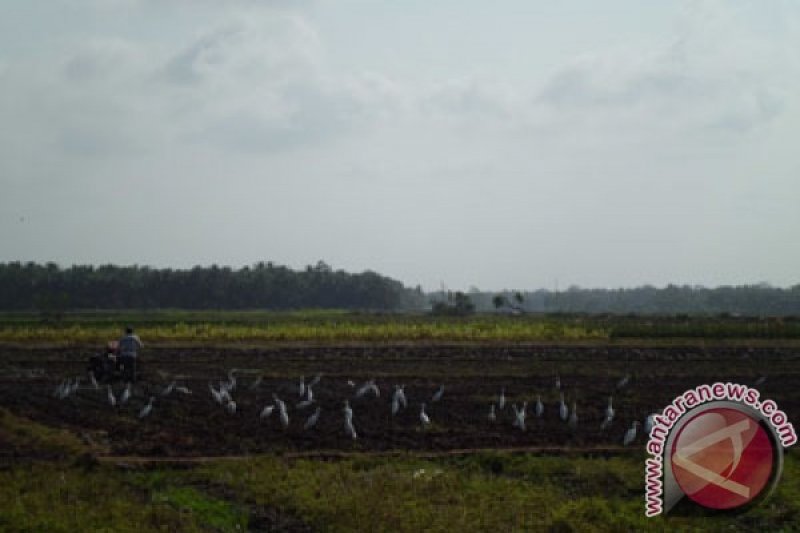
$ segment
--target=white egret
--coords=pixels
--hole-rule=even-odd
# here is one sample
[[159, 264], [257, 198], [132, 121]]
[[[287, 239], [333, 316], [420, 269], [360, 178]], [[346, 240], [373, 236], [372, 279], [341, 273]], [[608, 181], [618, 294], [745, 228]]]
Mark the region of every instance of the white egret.
[[563, 391], [560, 395], [559, 412], [559, 416], [565, 423], [568, 419], [568, 409], [566, 405], [564, 400], [564, 396]]
[[235, 401], [231, 399], [226, 403], [225, 408], [228, 413], [228, 414], [233, 415], [236, 413], [237, 405]]
[[161, 397], [165, 397], [172, 393], [176, 386], [176, 382], [177, 381], [173, 380], [165, 387], [161, 393]]
[[124, 404], [130, 399], [131, 395], [131, 388], [132, 386], [130, 382], [128, 382], [120, 397], [120, 405]]
[[505, 392], [505, 388], [501, 388], [501, 391], [498, 400], [498, 409], [503, 410], [505, 406], [506, 402]]
[[149, 402], [140, 410], [139, 414], [139, 418], [145, 418], [151, 413], [155, 399], [155, 397], [150, 395]]
[[578, 423], [578, 419], [576, 403], [574, 400], [572, 406], [572, 411], [570, 414], [568, 424], [570, 428], [574, 431], [577, 427]]
[[423, 426], [427, 426], [430, 422], [430, 418], [429, 417], [425, 411], [425, 405], [424, 401], [421, 405], [419, 417], [420, 421]]
[[289, 424], [289, 420], [288, 413], [286, 409], [285, 403], [281, 402], [279, 405], [280, 417], [280, 422], [284, 429], [288, 428]]
[[392, 397], [392, 406], [391, 410], [393, 415], [397, 414], [401, 406], [405, 407], [406, 401], [402, 386], [398, 385], [395, 385], [394, 388], [395, 389]]
[[496, 405], [492, 404], [490, 406], [490, 410], [488, 416], [488, 421], [492, 423], [496, 422], [496, 417], [495, 406]]
[[262, 410], [260, 414], [260, 418], [264, 419], [265, 418], [269, 418], [274, 410], [275, 409], [275, 405], [266, 405]]
[[405, 385], [401, 385], [397, 390], [398, 400], [402, 408], [407, 408], [407, 400], [405, 395], [404, 390]]
[[557, 374], [555, 378], [555, 389], [560, 390], [561, 388], [561, 380], [559, 375]]
[[542, 418], [544, 411], [544, 406], [541, 400], [541, 399], [540, 395], [537, 395], [537, 400], [535, 408], [535, 411], [536, 417]]
[[399, 412], [400, 406], [398, 395], [396, 390], [392, 397], [391, 406], [391, 415], [394, 416]]
[[310, 384], [309, 384], [306, 389], [306, 400], [310, 402], [314, 402], [314, 396], [312, 388]]
[[117, 401], [113, 393], [111, 385], [107, 385], [107, 391], [109, 404], [113, 407], [115, 407], [117, 403]]
[[221, 403], [226, 403], [232, 401], [232, 397], [230, 394], [229, 390], [226, 388], [221, 388], [219, 391], [219, 395], [221, 399]]
[[523, 433], [526, 429], [525, 420], [526, 418], [527, 402], [523, 402], [522, 407], [518, 409], [515, 403], [512, 406], [514, 413], [515, 419], [512, 425], [519, 428]]
[[208, 386], [214, 400], [219, 404], [223, 404], [223, 397], [220, 391], [214, 389], [213, 385], [209, 381]]
[[69, 379], [65, 379], [56, 389], [53, 395], [59, 399], [64, 399], [70, 390], [70, 386]]
[[435, 403], [435, 402], [439, 402], [442, 398], [444, 393], [445, 388], [443, 384], [439, 386], [439, 387], [436, 391], [432, 397], [431, 401]]
[[651, 413], [646, 417], [644, 427], [644, 434], [649, 436], [655, 424], [655, 418], [660, 413]]
[[356, 398], [360, 398], [366, 394], [368, 392], [369, 392], [374, 384], [374, 380], [370, 380], [361, 385], [356, 392], [355, 396]]
[[609, 396], [607, 406], [605, 410], [605, 415], [606, 419], [614, 420], [613, 419], [615, 414], [613, 406], [613, 396]]
[[626, 432], [623, 439], [623, 446], [627, 446], [634, 442], [636, 438], [637, 431], [637, 427], [640, 425], [639, 421], [634, 421], [631, 426]]
[[357, 438], [357, 434], [353, 424], [352, 419], [346, 418], [344, 422], [345, 432], [354, 442]]
[[355, 441], [357, 438], [357, 434], [353, 424], [353, 413], [352, 409], [349, 404], [349, 401], [345, 400], [344, 405], [344, 427], [346, 435], [347, 435]]
[[304, 376], [301, 376], [298, 388], [299, 396], [302, 397], [305, 395], [306, 387], [304, 381]]
[[306, 430], [313, 428], [317, 423], [321, 412], [321, 408], [317, 407], [315, 411], [307, 420], [304, 425], [303, 429]]

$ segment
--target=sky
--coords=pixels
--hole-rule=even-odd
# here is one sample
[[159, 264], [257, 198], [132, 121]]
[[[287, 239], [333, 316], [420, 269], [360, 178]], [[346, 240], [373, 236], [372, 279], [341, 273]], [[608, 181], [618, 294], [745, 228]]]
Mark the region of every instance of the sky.
[[53, 261], [60, 264], [133, 264], [178, 268], [215, 264], [239, 267], [264, 260], [299, 268], [320, 260], [349, 271], [373, 270], [426, 289], [479, 287], [486, 290], [686, 284], [711, 286], [766, 282], [780, 287], [800, 283], [800, 148], [800, 4], [791, 0], [648, 1], [298, 0], [9, 0], [0, 4], [0, 261]]

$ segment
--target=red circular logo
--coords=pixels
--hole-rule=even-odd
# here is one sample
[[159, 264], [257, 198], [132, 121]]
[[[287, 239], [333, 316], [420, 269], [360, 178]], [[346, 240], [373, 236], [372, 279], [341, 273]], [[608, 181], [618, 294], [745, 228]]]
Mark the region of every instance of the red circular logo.
[[672, 445], [672, 470], [676, 481], [684, 493], [697, 504], [714, 509], [730, 509], [744, 505], [754, 500], [768, 484], [773, 471], [774, 447], [768, 433], [757, 420], [745, 412], [734, 408], [720, 407], [706, 410], [689, 420], [680, 430]]

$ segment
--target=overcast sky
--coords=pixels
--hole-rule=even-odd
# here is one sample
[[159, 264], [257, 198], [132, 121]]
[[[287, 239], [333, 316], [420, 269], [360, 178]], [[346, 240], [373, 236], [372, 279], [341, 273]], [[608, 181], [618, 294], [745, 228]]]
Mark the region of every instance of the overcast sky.
[[352, 272], [371, 269], [424, 288], [527, 288], [629, 286], [674, 283], [715, 285], [766, 282], [782, 286], [800, 283], [800, 3], [793, 1], [679, 1], [263, 0], [8, 0], [0, 4], [0, 259], [184, 267], [214, 263], [238, 267], [266, 259], [298, 268], [321, 259]]

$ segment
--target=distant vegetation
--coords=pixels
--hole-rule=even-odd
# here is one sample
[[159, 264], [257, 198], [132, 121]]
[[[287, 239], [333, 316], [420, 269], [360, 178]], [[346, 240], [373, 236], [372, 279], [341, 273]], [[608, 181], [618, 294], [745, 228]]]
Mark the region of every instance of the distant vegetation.
[[[541, 290], [530, 292], [505, 291], [500, 293], [483, 292], [476, 290], [467, 293], [477, 310], [486, 312], [494, 310], [506, 311], [510, 309], [537, 313], [640, 314], [678, 315], [683, 314], [717, 315], [722, 314], [749, 316], [800, 316], [800, 284], [787, 288], [778, 288], [763, 284], [757, 285], [723, 286], [715, 288], [669, 285], [663, 289], [650, 286], [624, 289], [587, 289], [572, 287], [564, 291], [553, 291]], [[442, 292], [429, 295], [435, 299], [441, 299]]]
[[321, 261], [300, 271], [268, 262], [236, 269], [214, 265], [183, 270], [163, 269], [136, 266], [124, 267], [110, 265], [61, 268], [54, 263], [42, 264], [13, 262], [0, 265], [0, 310], [36, 310], [56, 319], [66, 309], [145, 309], [168, 308], [197, 309], [269, 309], [334, 308], [345, 309], [390, 310], [423, 306], [424, 298], [421, 292], [405, 288], [400, 282], [370, 271], [356, 274], [335, 270]]
[[157, 269], [145, 266], [86, 265], [63, 268], [53, 263], [0, 263], [0, 311], [36, 311], [45, 318], [56, 320], [67, 310], [88, 309], [296, 310], [314, 308], [371, 311], [432, 311], [438, 315], [462, 316], [477, 312], [498, 312], [508, 314], [536, 313], [669, 315], [800, 316], [800, 284], [784, 289], [762, 284], [711, 288], [670, 285], [664, 288], [648, 286], [626, 289], [586, 289], [572, 287], [564, 291], [520, 291], [485, 292], [475, 289], [468, 292], [441, 291], [425, 293], [419, 288], [405, 287], [401, 282], [373, 272], [353, 273], [337, 270], [321, 261], [300, 270], [265, 262], [236, 269], [224, 266], [195, 267], [191, 269]]

